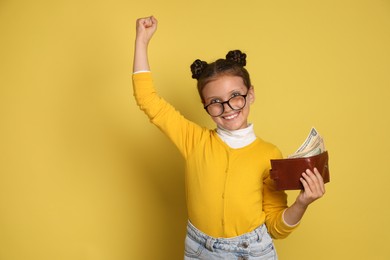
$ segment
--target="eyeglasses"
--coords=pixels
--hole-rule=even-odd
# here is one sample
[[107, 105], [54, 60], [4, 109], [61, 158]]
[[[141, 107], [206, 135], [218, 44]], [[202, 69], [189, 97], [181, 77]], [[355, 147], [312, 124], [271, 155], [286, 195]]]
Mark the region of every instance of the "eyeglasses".
[[224, 104], [228, 104], [228, 105], [232, 110], [236, 111], [242, 109], [246, 104], [246, 98], [248, 94], [248, 91], [245, 95], [237, 94], [232, 97], [226, 101], [222, 102], [213, 102], [203, 107], [211, 117], [217, 117], [223, 114], [225, 109], [225, 108]]

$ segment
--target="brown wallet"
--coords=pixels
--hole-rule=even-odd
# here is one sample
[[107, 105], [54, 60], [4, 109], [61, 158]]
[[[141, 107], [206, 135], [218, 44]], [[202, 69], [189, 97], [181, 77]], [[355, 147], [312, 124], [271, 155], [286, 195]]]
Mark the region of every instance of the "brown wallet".
[[329, 159], [328, 152], [326, 151], [322, 153], [314, 156], [308, 157], [297, 158], [275, 159], [271, 159], [271, 172], [270, 170], [271, 177], [275, 182], [277, 190], [296, 190], [303, 189], [303, 185], [300, 181], [301, 174], [308, 169], [312, 170], [316, 167], [322, 176], [325, 184], [330, 181], [329, 171], [329, 167], [328, 163]]

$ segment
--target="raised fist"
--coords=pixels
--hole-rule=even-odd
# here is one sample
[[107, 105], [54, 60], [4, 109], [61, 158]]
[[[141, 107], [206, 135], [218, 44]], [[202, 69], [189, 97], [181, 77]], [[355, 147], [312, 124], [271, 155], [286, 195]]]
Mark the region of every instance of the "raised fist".
[[149, 17], [137, 19], [136, 24], [136, 39], [141, 41], [146, 44], [148, 44], [153, 35], [157, 28], [157, 24], [158, 22], [156, 18], [152, 16]]

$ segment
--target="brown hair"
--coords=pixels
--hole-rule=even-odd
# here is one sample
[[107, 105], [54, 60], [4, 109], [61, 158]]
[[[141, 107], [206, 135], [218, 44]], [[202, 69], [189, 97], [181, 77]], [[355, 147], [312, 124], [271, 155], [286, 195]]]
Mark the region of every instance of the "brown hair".
[[246, 64], [246, 54], [241, 52], [240, 50], [235, 50], [227, 52], [226, 59], [219, 59], [214, 62], [209, 64], [206, 62], [198, 59], [193, 62], [191, 66], [192, 78], [197, 79], [197, 86], [199, 94], [203, 102], [202, 89], [211, 81], [216, 79], [217, 77], [225, 75], [241, 77], [245, 86], [249, 89], [251, 85], [250, 77], [248, 71], [244, 67]]

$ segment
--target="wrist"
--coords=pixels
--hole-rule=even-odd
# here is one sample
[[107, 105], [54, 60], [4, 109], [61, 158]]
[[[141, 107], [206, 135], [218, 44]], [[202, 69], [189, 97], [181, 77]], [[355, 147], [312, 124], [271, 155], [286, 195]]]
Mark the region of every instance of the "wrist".
[[139, 38], [137, 37], [135, 41], [135, 45], [139, 48], [147, 48], [149, 43], [149, 41], [145, 39]]
[[301, 201], [297, 199], [294, 203], [293, 205], [297, 208], [304, 211], [308, 208], [308, 204], [304, 203]]
[[299, 226], [300, 220], [299, 218], [299, 220], [295, 220], [295, 222], [293, 223], [289, 223], [288, 219], [287, 221], [285, 215], [286, 211], [288, 211], [288, 209], [286, 209], [283, 211], [282, 218], [282, 219], [285, 225], [287, 225], [287, 226], [292, 228], [297, 226], [298, 224]]

